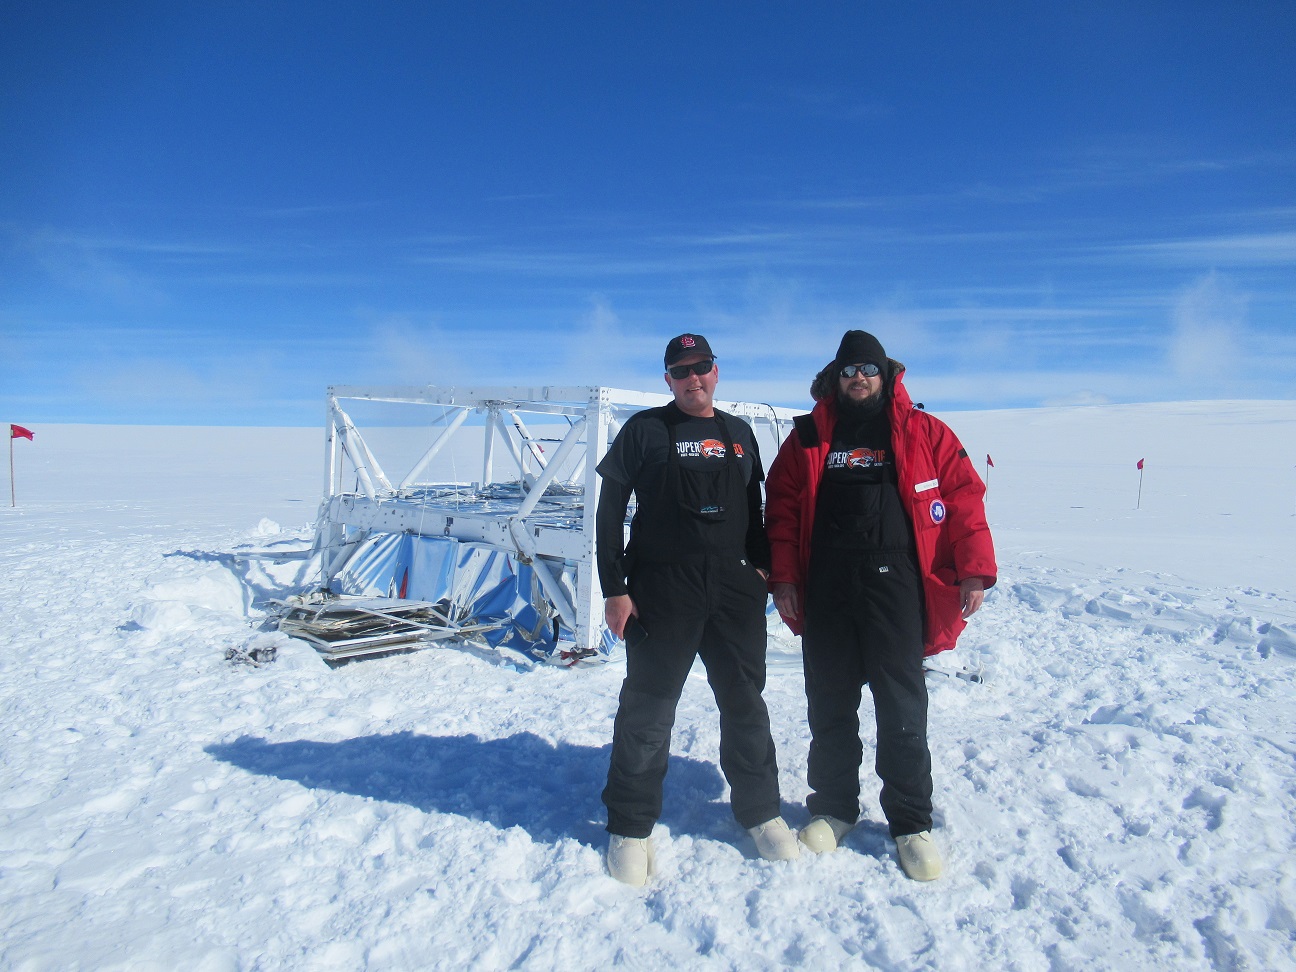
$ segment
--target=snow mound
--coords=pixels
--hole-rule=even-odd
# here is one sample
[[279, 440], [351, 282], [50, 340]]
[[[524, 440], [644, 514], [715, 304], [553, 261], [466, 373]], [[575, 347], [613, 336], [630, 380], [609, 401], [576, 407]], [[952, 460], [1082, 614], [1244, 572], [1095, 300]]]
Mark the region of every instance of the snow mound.
[[174, 602], [185, 606], [190, 609], [201, 609], [222, 613], [243, 614], [245, 603], [244, 587], [229, 570], [213, 567], [193, 576], [187, 576], [154, 584], [146, 594], [154, 602]]
[[268, 518], [262, 518], [252, 532], [254, 536], [261, 537], [277, 536], [284, 531], [278, 522]]

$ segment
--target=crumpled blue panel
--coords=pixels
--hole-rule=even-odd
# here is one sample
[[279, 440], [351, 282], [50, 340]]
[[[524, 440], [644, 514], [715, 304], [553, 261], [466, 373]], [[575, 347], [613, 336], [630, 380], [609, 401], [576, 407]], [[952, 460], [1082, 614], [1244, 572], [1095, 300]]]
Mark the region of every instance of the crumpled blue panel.
[[[411, 576], [407, 594], [409, 598], [434, 602], [450, 598], [455, 588], [455, 579], [461, 544], [448, 537], [449, 542], [427, 542], [433, 538], [409, 537], [411, 541]], [[452, 620], [459, 620], [452, 614]]]
[[361, 543], [334, 580], [332, 587], [334, 592], [369, 597], [400, 597], [402, 584], [407, 578], [412, 544], [410, 535], [385, 533], [372, 535]]
[[[486, 623], [498, 621], [508, 622], [481, 635], [491, 647], [506, 647], [538, 658], [552, 655], [560, 641], [574, 641], [572, 630], [560, 620], [555, 633], [556, 610], [550, 605], [534, 569], [493, 548], [459, 541], [451, 537], [422, 537], [411, 535], [381, 534], [363, 542], [333, 583], [335, 592], [368, 596], [401, 597], [440, 604], [452, 620], [461, 623]], [[612, 646], [603, 639], [603, 654], [610, 654]]]

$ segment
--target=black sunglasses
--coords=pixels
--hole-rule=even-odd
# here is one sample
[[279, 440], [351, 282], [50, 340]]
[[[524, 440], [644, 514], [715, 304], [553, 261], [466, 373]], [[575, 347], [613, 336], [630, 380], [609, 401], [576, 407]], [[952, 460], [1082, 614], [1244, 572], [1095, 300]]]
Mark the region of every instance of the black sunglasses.
[[877, 377], [880, 373], [880, 369], [875, 363], [867, 363], [865, 364], [851, 365], [847, 365], [841, 368], [840, 372], [840, 376], [847, 379], [855, 377], [858, 374], [864, 377]]
[[714, 359], [707, 359], [688, 365], [678, 365], [668, 368], [669, 375], [676, 380], [682, 380], [692, 375], [703, 376], [711, 373], [714, 367]]

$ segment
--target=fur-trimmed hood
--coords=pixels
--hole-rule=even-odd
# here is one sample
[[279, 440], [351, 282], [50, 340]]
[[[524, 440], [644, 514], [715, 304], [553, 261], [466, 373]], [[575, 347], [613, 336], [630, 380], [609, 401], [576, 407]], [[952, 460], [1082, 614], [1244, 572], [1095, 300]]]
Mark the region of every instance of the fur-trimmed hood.
[[[834, 360], [825, 365], [814, 378], [810, 390], [812, 398], [815, 402], [835, 399], [838, 386], [838, 363]], [[896, 380], [905, 370], [903, 363], [891, 358], [887, 358], [889, 373], [884, 384], [884, 395], [890, 398]]]

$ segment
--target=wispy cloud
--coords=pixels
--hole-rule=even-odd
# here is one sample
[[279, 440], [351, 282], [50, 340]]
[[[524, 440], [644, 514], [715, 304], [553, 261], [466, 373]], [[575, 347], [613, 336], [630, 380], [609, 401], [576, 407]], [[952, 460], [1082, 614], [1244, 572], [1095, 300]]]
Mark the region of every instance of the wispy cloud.
[[533, 336], [529, 356], [530, 370], [539, 380], [545, 373], [566, 375], [568, 381], [580, 384], [605, 384], [617, 387], [647, 385], [654, 390], [662, 352], [669, 337], [644, 327], [635, 327], [622, 319], [607, 294], [593, 293], [587, 297], [587, 309], [566, 329], [544, 336]]
[[269, 270], [262, 271], [248, 270], [231, 270], [216, 272], [198, 272], [186, 273], [178, 277], [186, 283], [227, 287], [252, 287], [270, 289], [368, 287], [380, 282], [384, 278], [376, 273], [367, 273], [323, 270], [319, 271]]
[[1175, 304], [1167, 357], [1174, 374], [1183, 379], [1207, 379], [1212, 375], [1236, 373], [1241, 363], [1241, 346], [1247, 322], [1247, 299], [1213, 271], [1182, 292]]
[[460, 250], [455, 252], [425, 253], [410, 257], [410, 263], [478, 273], [500, 273], [553, 276], [571, 278], [650, 276], [702, 270], [743, 269], [750, 265], [751, 253], [714, 251], [688, 254], [677, 251], [638, 252], [628, 249], [618, 253], [594, 250], [503, 248], [483, 248], [474, 251]]
[[354, 253], [358, 246], [335, 240], [306, 247], [297, 242], [276, 242], [260, 237], [230, 241], [118, 235], [47, 228], [24, 230], [9, 226], [14, 250], [27, 256], [43, 272], [61, 286], [105, 297], [122, 306], [139, 308], [169, 306], [178, 287], [185, 285], [273, 288], [370, 286], [380, 278], [374, 272], [358, 269]]
[[473, 343], [464, 339], [464, 335], [447, 331], [435, 315], [380, 311], [363, 307], [355, 313], [352, 335], [345, 342], [345, 364], [340, 360], [333, 366], [347, 384], [418, 385], [459, 383], [478, 355]]
[[219, 415], [222, 410], [234, 406], [244, 409], [243, 403], [261, 401], [275, 384], [274, 369], [270, 361], [233, 355], [206, 354], [187, 357], [146, 354], [80, 362], [66, 376], [66, 382], [87, 398], [99, 413], [92, 420], [149, 408], [183, 425], [201, 414]]
[[1216, 176], [1261, 169], [1291, 169], [1296, 167], [1296, 153], [1279, 151], [1229, 155], [1183, 157], [1176, 146], [1132, 138], [1126, 142], [1109, 142], [1056, 152], [1051, 162], [1045, 158], [1029, 165], [1024, 172], [1007, 172], [1001, 181], [979, 177], [917, 193], [874, 193], [819, 195], [765, 201], [768, 207], [836, 212], [956, 212], [970, 204], [985, 203], [995, 207], [1023, 207], [1078, 194], [1146, 187], [1198, 174]]
[[1110, 248], [1108, 253], [1146, 259], [1167, 265], [1216, 266], [1266, 266], [1296, 264], [1296, 231], [1221, 235], [1128, 244]]
[[660, 277], [738, 272], [747, 275], [757, 268], [773, 268], [786, 275], [802, 271], [820, 277], [884, 260], [898, 260], [901, 253], [912, 253], [919, 263], [934, 258], [922, 250], [932, 247], [975, 248], [1036, 246], [1057, 240], [1051, 231], [1002, 229], [972, 230], [898, 228], [879, 225], [801, 222], [788, 227], [736, 227], [695, 232], [647, 230], [637, 237], [625, 236], [609, 241], [586, 236], [575, 247], [569, 237], [557, 246], [496, 246], [481, 242], [414, 247], [406, 262], [466, 272], [571, 278]]
[[125, 255], [130, 252], [139, 253], [139, 248], [129, 252], [122, 244], [107, 245], [100, 241], [43, 232], [39, 232], [24, 239], [18, 248], [26, 252], [41, 270], [60, 286], [106, 298], [117, 304], [132, 307], [159, 307], [167, 304], [170, 298], [163, 280], [138, 268]]
[[364, 200], [347, 202], [307, 204], [294, 206], [268, 207], [241, 210], [242, 214], [253, 218], [278, 221], [307, 220], [317, 219], [322, 216], [361, 213], [375, 210], [383, 207], [387, 204], [377, 200]]

